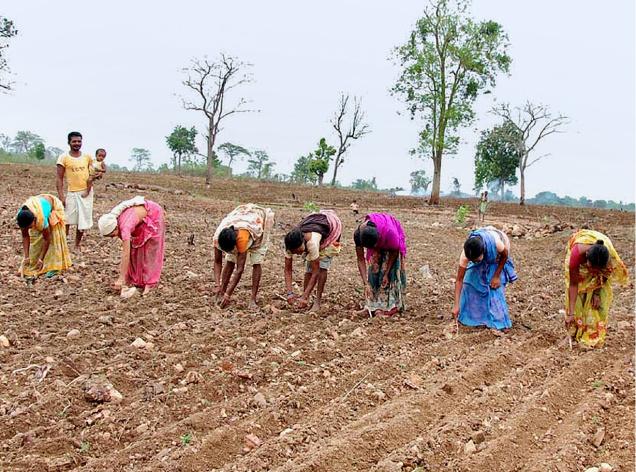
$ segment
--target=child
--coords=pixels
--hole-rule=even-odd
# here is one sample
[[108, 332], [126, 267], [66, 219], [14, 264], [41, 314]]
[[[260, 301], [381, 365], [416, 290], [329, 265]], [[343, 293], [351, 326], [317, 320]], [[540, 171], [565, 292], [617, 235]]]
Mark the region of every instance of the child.
[[357, 216], [359, 213], [359, 208], [357, 203], [356, 202], [354, 199], [350, 206], [351, 210], [352, 210], [353, 214]]
[[101, 179], [103, 175], [106, 171], [106, 163], [105, 165], [106, 152], [104, 148], [100, 148], [96, 150], [96, 157], [91, 166], [89, 170], [89, 173], [91, 177], [88, 182], [88, 186], [86, 190], [82, 196], [86, 198], [92, 189], [92, 185], [95, 180]]
[[488, 191], [484, 191], [481, 195], [480, 200], [478, 211], [478, 218], [480, 222], [483, 222], [485, 218], [485, 214], [487, 209], [488, 203]]

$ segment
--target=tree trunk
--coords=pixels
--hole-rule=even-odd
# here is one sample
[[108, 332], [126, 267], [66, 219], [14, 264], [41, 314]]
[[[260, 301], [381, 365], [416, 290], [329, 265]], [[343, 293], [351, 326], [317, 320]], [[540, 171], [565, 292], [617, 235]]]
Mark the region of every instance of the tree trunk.
[[206, 156], [207, 154], [206, 179], [206, 186], [209, 186], [211, 182], [214, 156], [213, 149], [214, 142], [213, 141], [212, 123], [211, 122], [208, 129], [207, 144], [207, 150]]
[[440, 200], [440, 192], [441, 170], [441, 152], [437, 151], [433, 159], [434, 164], [434, 168], [433, 185], [431, 195], [429, 202], [430, 205], [438, 205]]
[[524, 169], [520, 168], [520, 205], [525, 205], [525, 180]]
[[334, 170], [331, 182], [331, 186], [335, 186], [338, 169], [342, 162], [340, 162], [340, 155], [338, 155], [334, 161]]
[[323, 180], [324, 174], [318, 174], [318, 185], [321, 186], [323, 185]]
[[182, 156], [180, 152], [178, 155], [178, 174], [180, 177], [181, 173], [181, 164]]
[[504, 202], [505, 198], [505, 193], [504, 191], [505, 183], [503, 179], [500, 180], [501, 197], [501, 201]]

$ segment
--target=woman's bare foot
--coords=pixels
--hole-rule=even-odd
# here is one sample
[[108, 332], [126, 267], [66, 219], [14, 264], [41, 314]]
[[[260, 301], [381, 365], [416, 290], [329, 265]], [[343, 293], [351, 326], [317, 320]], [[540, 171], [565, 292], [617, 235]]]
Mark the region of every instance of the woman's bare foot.
[[318, 313], [320, 311], [321, 305], [319, 301], [317, 300], [315, 300], [310, 310], [309, 311], [314, 313]]
[[145, 286], [143, 291], [142, 296], [146, 296], [147, 295], [151, 292], [152, 288], [149, 286]]
[[259, 307], [256, 301], [255, 300], [251, 300], [248, 306], [248, 310], [255, 312], [259, 311]]

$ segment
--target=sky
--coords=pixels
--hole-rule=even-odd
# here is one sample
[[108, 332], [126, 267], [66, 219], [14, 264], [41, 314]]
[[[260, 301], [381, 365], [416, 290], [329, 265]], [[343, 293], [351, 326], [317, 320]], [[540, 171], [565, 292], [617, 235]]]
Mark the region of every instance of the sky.
[[[253, 82], [227, 95], [230, 102], [244, 96], [258, 112], [234, 115], [224, 122], [216, 143], [231, 142], [248, 148], [265, 150], [276, 164], [275, 171], [289, 173], [296, 159], [315, 149], [321, 136], [334, 145], [337, 139], [329, 123], [342, 92], [360, 97], [372, 132], [352, 145], [337, 179], [345, 185], [358, 178], [376, 177], [380, 187], [408, 186], [410, 171], [425, 168], [432, 176], [432, 161], [410, 157], [409, 150], [416, 146], [421, 121], [410, 119], [402, 102], [389, 91], [399, 74], [399, 67], [390, 59], [393, 48], [405, 42], [426, 3], [419, 1], [324, 0], [320, 2], [276, 1], [130, 1], [88, 2], [84, 1], [2, 0], [0, 15], [13, 19], [20, 34], [11, 40], [7, 54], [16, 90], [0, 96], [0, 132], [12, 136], [19, 130], [30, 130], [42, 136], [48, 146], [66, 148], [66, 134], [73, 129], [83, 132], [86, 152], [103, 146], [109, 151], [107, 162], [127, 165], [132, 147], [149, 148], [155, 166], [171, 158], [164, 139], [176, 125], [196, 126], [202, 135], [206, 125], [202, 114], [182, 109], [180, 97], [185, 96], [182, 70], [194, 58], [206, 56], [213, 60], [222, 51], [252, 64]], [[527, 197], [545, 190], [577, 197], [634, 201], [635, 163], [635, 16], [633, 0], [614, 0], [602, 3], [590, 0], [537, 0], [521, 2], [506, 0], [474, 0], [470, 10], [474, 19], [499, 21], [510, 38], [511, 74], [499, 76], [492, 94], [480, 97], [475, 105], [477, 120], [459, 131], [462, 141], [458, 155], [445, 157], [442, 168], [442, 190], [450, 190], [453, 177], [458, 177], [464, 192], [472, 191], [475, 147], [480, 131], [497, 123], [489, 111], [496, 102], [522, 106], [526, 101], [543, 104], [571, 119], [564, 133], [549, 136], [537, 147], [537, 154], [550, 154], [528, 170], [526, 180]]]

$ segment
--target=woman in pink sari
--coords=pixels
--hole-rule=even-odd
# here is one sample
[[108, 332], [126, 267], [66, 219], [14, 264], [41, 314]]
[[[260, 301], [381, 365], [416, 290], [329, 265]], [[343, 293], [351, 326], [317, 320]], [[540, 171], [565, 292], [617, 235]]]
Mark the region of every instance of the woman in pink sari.
[[[400, 222], [390, 214], [384, 213], [371, 213], [366, 216], [364, 220], [354, 232], [354, 238], [359, 272], [365, 286], [365, 309], [370, 315], [391, 316], [405, 309], [406, 278], [404, 263], [406, 253], [406, 237]], [[366, 248], [366, 256], [363, 249]]]
[[158, 284], [163, 266], [165, 233], [164, 211], [160, 205], [139, 196], [121, 203], [99, 219], [98, 225], [101, 235], [109, 237], [119, 237], [122, 241], [122, 256], [120, 268], [120, 275], [115, 283], [115, 287], [121, 290], [121, 295], [124, 299], [134, 295], [139, 287], [145, 295]]

